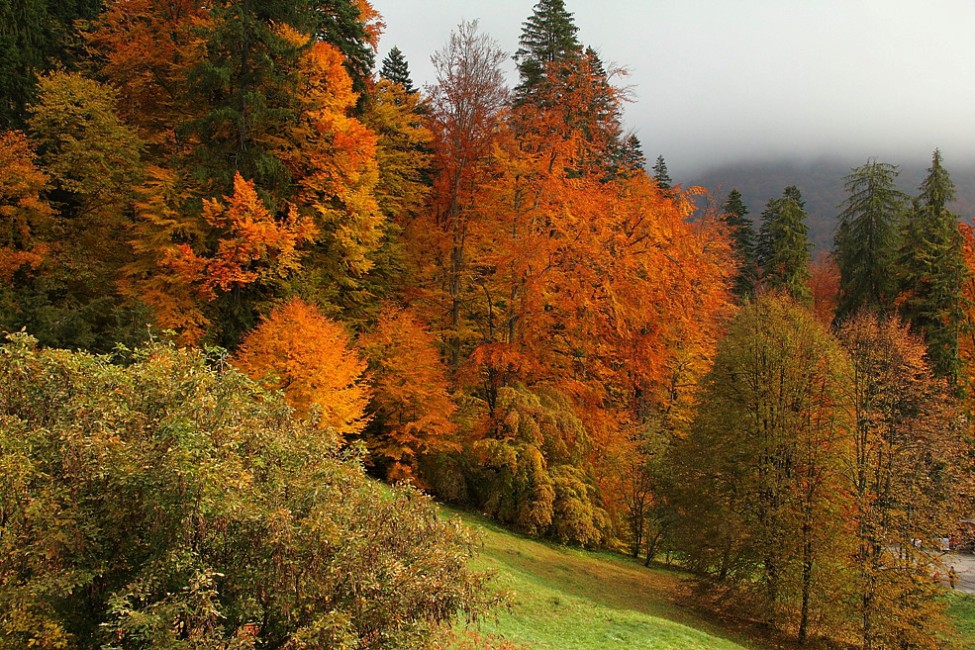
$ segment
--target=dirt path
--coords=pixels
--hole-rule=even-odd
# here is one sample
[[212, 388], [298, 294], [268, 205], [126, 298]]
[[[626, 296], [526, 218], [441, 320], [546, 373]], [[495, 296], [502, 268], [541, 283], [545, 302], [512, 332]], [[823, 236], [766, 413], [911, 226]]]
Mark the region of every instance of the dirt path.
[[955, 589], [967, 593], [975, 593], [975, 555], [952, 553], [946, 553], [943, 558], [946, 565], [954, 568], [956, 575]]

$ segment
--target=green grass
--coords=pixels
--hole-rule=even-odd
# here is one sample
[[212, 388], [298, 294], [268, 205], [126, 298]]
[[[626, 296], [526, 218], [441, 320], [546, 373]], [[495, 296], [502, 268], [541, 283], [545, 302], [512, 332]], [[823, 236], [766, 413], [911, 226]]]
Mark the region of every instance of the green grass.
[[949, 608], [949, 612], [956, 622], [956, 625], [959, 631], [959, 648], [963, 650], [975, 650], [975, 596], [955, 594], [951, 598], [951, 603]]
[[659, 568], [646, 568], [617, 554], [576, 550], [532, 540], [509, 532], [479, 517], [460, 512], [466, 524], [482, 533], [484, 548], [474, 565], [478, 570], [492, 569], [498, 571], [497, 584], [511, 594], [511, 610], [483, 624], [481, 631], [499, 635], [523, 648], [573, 650], [616, 648], [667, 650], [729, 650], [758, 647], [711, 622], [679, 602], [681, 574]]

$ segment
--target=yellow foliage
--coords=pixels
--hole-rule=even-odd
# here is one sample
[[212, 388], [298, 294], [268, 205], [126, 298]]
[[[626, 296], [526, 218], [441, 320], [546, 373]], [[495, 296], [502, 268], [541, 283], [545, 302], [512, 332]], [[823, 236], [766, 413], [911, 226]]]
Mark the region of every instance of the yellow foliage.
[[306, 48], [297, 66], [300, 79], [297, 101], [302, 111], [299, 119], [282, 142], [269, 143], [276, 156], [289, 167], [297, 180], [298, 190], [297, 203], [311, 211], [320, 230], [331, 238], [346, 268], [356, 274], [364, 273], [373, 267], [368, 255], [380, 245], [384, 220], [374, 192], [379, 179], [379, 171], [376, 159], [376, 135], [360, 121], [349, 115], [358, 100], [344, 66], [342, 54], [332, 45], [319, 41], [310, 44], [310, 38], [283, 24], [280, 28], [281, 36], [294, 46]]

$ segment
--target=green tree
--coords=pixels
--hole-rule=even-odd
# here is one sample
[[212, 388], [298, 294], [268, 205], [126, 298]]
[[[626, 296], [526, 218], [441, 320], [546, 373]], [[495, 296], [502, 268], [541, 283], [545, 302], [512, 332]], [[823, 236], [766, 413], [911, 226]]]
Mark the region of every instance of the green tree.
[[761, 272], [761, 286], [768, 289], [785, 291], [796, 299], [805, 301], [810, 298], [808, 282], [810, 276], [809, 265], [810, 259], [806, 213], [800, 191], [795, 185], [784, 189], [782, 197], [771, 199], [762, 214], [763, 223], [760, 229], [756, 252]]
[[300, 52], [298, 45], [284, 36], [274, 23], [292, 18], [291, 9], [282, 7], [280, 2], [262, 3], [251, 0], [233, 3], [217, 4], [210, 9], [210, 22], [205, 32], [205, 56], [189, 72], [188, 100], [196, 107], [195, 117], [178, 126], [177, 132], [199, 144], [192, 149], [189, 157], [196, 177], [206, 179], [208, 195], [228, 194], [236, 174], [255, 181], [271, 201], [273, 212], [295, 192], [291, 171], [272, 150], [275, 139], [270, 135], [298, 118], [294, 98], [293, 79]]
[[515, 89], [515, 104], [526, 101], [537, 87], [545, 80], [548, 64], [579, 57], [582, 53], [583, 48], [577, 37], [578, 30], [571, 12], [567, 11], [564, 0], [540, 0], [533, 8], [533, 13], [523, 24], [522, 33], [519, 39], [519, 47], [514, 56], [521, 81]]
[[666, 162], [662, 155], [659, 154], [652, 169], [652, 175], [661, 189], [665, 191], [670, 190], [672, 186], [672, 180], [669, 174]]
[[794, 622], [801, 642], [808, 636], [812, 620], [820, 620], [831, 611], [832, 591], [841, 574], [834, 554], [841, 542], [842, 523], [840, 515], [849, 502], [842, 484], [848, 437], [843, 392], [849, 363], [835, 338], [804, 308], [788, 298], [765, 294], [742, 309], [719, 346], [714, 366], [704, 382], [699, 411], [686, 440], [676, 441], [673, 454], [676, 465], [672, 499], [680, 516], [677, 532], [693, 568], [718, 578], [731, 578], [740, 590], [756, 590], [760, 610], [770, 625], [782, 627]]
[[[382, 26], [379, 15], [367, 0], [304, 0], [298, 5], [304, 5], [310, 17], [308, 27], [301, 21], [293, 23], [295, 27], [337, 47], [344, 57], [344, 65], [353, 82], [353, 90], [358, 93], [365, 92], [374, 69], [375, 61], [375, 51]], [[285, 4], [294, 4], [293, 0], [284, 0]]]
[[946, 207], [955, 198], [955, 186], [942, 162], [940, 151], [935, 149], [930, 168], [903, 228], [902, 241], [898, 262], [899, 272], [901, 313], [914, 332], [925, 338], [932, 369], [936, 375], [948, 378], [951, 383], [956, 383], [960, 370], [958, 341], [963, 315], [962, 289], [967, 275], [957, 217]]
[[146, 308], [122, 298], [117, 287], [121, 268], [131, 260], [131, 251], [122, 244], [129, 236], [131, 198], [143, 178], [142, 141], [117, 115], [118, 91], [76, 73], [54, 72], [39, 77], [35, 101], [29, 108], [28, 126], [41, 160], [52, 181], [50, 196], [59, 205], [59, 214], [47, 236], [51, 254], [42, 272], [20, 288], [19, 313], [10, 325], [25, 326], [46, 345], [109, 351], [119, 340], [133, 343], [145, 335]]
[[382, 62], [382, 67], [380, 71], [380, 76], [394, 83], [400, 84], [406, 92], [411, 94], [417, 91], [413, 84], [408, 64], [401, 50], [394, 45]]
[[896, 292], [896, 275], [894, 266], [896, 254], [898, 232], [906, 198], [896, 187], [897, 166], [868, 160], [864, 165], [853, 169], [845, 179], [845, 188], [848, 195], [844, 202], [835, 239], [835, 255], [840, 271], [840, 303], [838, 307], [838, 317], [843, 318], [862, 308], [884, 313], [891, 308]]
[[0, 90], [0, 130], [15, 127], [23, 127], [27, 114], [27, 108], [34, 98], [36, 82], [40, 73], [74, 62], [72, 49], [77, 32], [73, 21], [96, 18], [102, 4], [102, 0], [63, 0], [56, 2], [44, 0], [14, 0], [0, 3]]
[[748, 297], [754, 294], [757, 279], [756, 234], [751, 220], [747, 216], [749, 212], [738, 189], [732, 189], [722, 207], [723, 211], [723, 220], [730, 230], [732, 244], [735, 255], [740, 265], [738, 273], [734, 281], [733, 291], [740, 298]]

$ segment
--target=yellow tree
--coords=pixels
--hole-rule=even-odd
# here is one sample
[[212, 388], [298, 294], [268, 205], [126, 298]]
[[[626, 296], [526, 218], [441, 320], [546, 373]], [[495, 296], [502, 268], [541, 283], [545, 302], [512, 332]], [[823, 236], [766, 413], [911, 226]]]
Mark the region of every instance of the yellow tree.
[[367, 421], [366, 409], [370, 395], [364, 376], [367, 364], [351, 346], [349, 335], [341, 325], [323, 316], [318, 309], [296, 298], [273, 309], [252, 332], [246, 336], [234, 360], [235, 365], [268, 388], [283, 390], [286, 398], [299, 415], [316, 417], [319, 426], [332, 429], [339, 435], [346, 436], [359, 433]]

